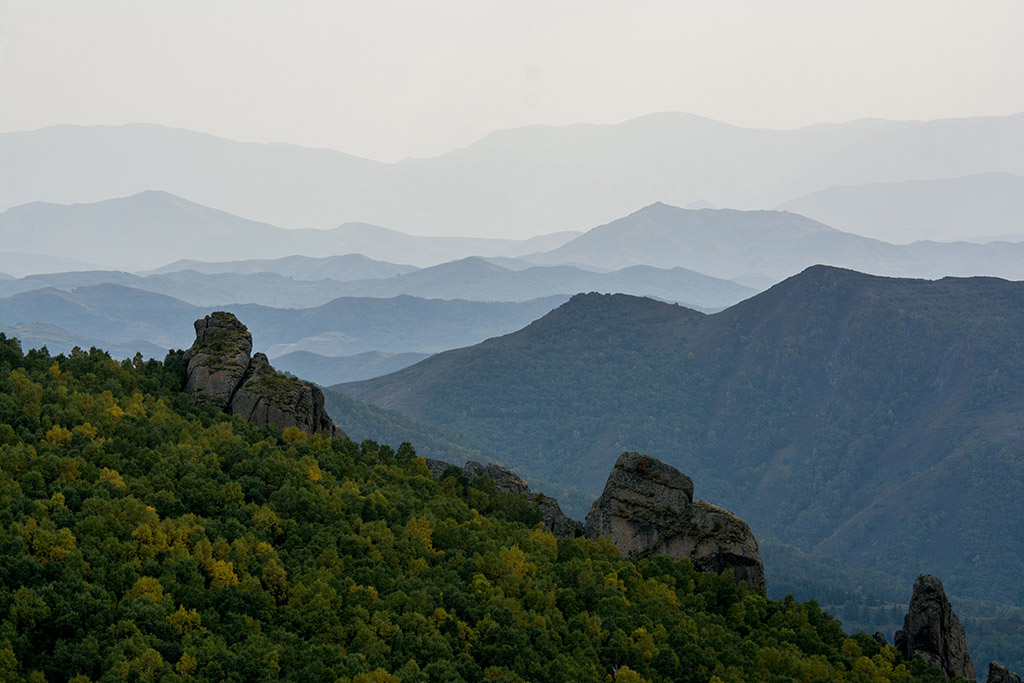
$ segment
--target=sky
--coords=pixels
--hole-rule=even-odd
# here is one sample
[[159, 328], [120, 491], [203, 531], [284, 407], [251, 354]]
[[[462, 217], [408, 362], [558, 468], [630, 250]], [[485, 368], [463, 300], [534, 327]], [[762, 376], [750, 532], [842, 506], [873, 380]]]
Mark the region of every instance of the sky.
[[1024, 0], [888, 0], [880, 3], [845, 0], [513, 0], [365, 0], [262, 2], [258, 0], [146, 1], [0, 0], [0, 131], [29, 130], [56, 124], [114, 124], [147, 122], [207, 132], [232, 139], [330, 148], [382, 161], [435, 155], [467, 145], [495, 130], [534, 124], [615, 123], [654, 112], [682, 111], [748, 127], [787, 128], [862, 118], [919, 119], [1008, 114], [1024, 111]]

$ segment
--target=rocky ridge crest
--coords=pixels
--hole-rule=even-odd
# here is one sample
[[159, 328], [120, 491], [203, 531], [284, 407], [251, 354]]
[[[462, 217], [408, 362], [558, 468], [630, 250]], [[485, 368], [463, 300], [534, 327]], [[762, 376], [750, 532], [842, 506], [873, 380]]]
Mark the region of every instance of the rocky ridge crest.
[[324, 409], [323, 392], [313, 384], [276, 372], [263, 352], [252, 355], [252, 338], [246, 327], [232, 313], [215, 312], [195, 322], [196, 340], [182, 357], [187, 367], [186, 391], [198, 403], [212, 405], [230, 414], [238, 414], [257, 426], [272, 425], [280, 428], [295, 427], [308, 434], [323, 432], [332, 437], [342, 435]]

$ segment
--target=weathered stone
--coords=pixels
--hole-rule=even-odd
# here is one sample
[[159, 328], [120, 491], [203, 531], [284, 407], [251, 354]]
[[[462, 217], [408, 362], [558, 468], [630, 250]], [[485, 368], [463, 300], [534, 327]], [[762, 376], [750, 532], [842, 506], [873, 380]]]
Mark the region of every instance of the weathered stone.
[[449, 468], [454, 468], [462, 472], [462, 468], [447, 462], [430, 458], [424, 458], [427, 467], [435, 479], [440, 479]]
[[542, 512], [544, 525], [558, 538], [576, 538], [584, 535], [584, 527], [582, 523], [565, 515], [562, 511], [556, 499], [550, 496], [538, 493], [533, 496], [532, 503]]
[[590, 538], [609, 538], [626, 558], [662, 554], [677, 558], [689, 557], [697, 570], [720, 573], [727, 569], [733, 570], [734, 576], [755, 588], [765, 588], [763, 567], [759, 557], [757, 543], [747, 524], [732, 513], [703, 501], [693, 502], [693, 481], [671, 466], [642, 454], [626, 452], [620, 455], [599, 498], [593, 504], [586, 518], [585, 534]]
[[529, 486], [526, 481], [516, 475], [512, 470], [493, 463], [485, 466], [475, 461], [468, 461], [463, 469], [470, 478], [483, 477], [492, 481], [499, 492], [529, 495], [530, 491]]
[[475, 461], [468, 461], [463, 469], [447, 462], [429, 458], [424, 458], [426, 465], [435, 479], [441, 479], [450, 468], [455, 468], [468, 478], [483, 477], [492, 480], [497, 491], [510, 494], [531, 496], [531, 503], [540, 510], [544, 524], [556, 537], [563, 538], [579, 537], [583, 535], [583, 523], [566, 516], [562, 511], [556, 499], [544, 494], [532, 494], [528, 484], [511, 470], [502, 466], [494, 464], [483, 465]]
[[960, 676], [972, 681], [976, 680], [972, 662], [967, 650], [964, 628], [954, 612], [940, 580], [933, 575], [921, 574], [914, 582], [913, 593], [902, 630], [896, 632], [894, 640], [897, 649], [909, 660], [915, 653], [920, 654], [931, 665], [941, 668], [949, 678]]
[[229, 410], [258, 425], [272, 425], [281, 429], [295, 427], [308, 434], [320, 431], [332, 436], [338, 431], [324, 409], [324, 397], [322, 391], [316, 386], [274, 371], [264, 353], [257, 353], [252, 359], [246, 380], [233, 396]]
[[732, 570], [736, 580], [745, 582], [752, 587], [763, 589], [767, 587], [757, 542], [746, 522], [730, 512], [700, 499], [691, 504], [684, 513], [684, 526], [680, 534], [667, 540], [662, 550], [664, 554], [674, 557], [689, 557], [698, 571], [720, 573], [728, 569]]
[[876, 631], [872, 636], [874, 640], [883, 646], [888, 646], [888, 642], [886, 637], [881, 631]]
[[341, 434], [324, 410], [324, 395], [316, 385], [275, 372], [262, 352], [251, 357], [252, 339], [245, 325], [229, 312], [216, 312], [195, 322], [196, 341], [186, 353], [187, 371], [186, 391], [199, 403], [210, 404], [232, 414], [239, 414], [257, 426], [272, 425], [280, 428], [295, 427], [309, 434], [320, 431], [332, 436]]
[[586, 536], [593, 538], [610, 538], [625, 556], [631, 557], [642, 555], [661, 548], [665, 542], [679, 533], [683, 512], [692, 501], [693, 484], [691, 479], [674, 468], [642, 454], [627, 451], [619, 456], [607, 481], [602, 494], [593, 504], [586, 517]]
[[252, 344], [251, 336], [246, 327], [228, 312], [215, 312], [203, 319], [195, 321], [196, 341], [186, 352], [187, 373], [186, 390], [199, 403], [210, 404], [227, 411], [233, 395], [244, 379], [249, 367]]
[[987, 679], [987, 683], [1022, 683], [1022, 679], [1019, 675], [998, 663], [993, 661], [989, 666]]

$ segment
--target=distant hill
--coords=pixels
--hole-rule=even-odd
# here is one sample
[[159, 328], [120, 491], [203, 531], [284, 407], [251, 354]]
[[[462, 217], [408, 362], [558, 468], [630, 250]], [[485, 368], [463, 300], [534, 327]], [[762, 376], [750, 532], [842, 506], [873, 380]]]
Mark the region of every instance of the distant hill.
[[909, 580], [922, 570], [937, 573], [962, 596], [1023, 603], [1024, 588], [1013, 578], [1024, 556], [1024, 509], [1000, 504], [1024, 485], [1024, 463], [1014, 455], [1024, 449], [1024, 284], [990, 278], [946, 279], [933, 282], [875, 277], [818, 265], [718, 314], [706, 315], [681, 307], [622, 295], [580, 295], [525, 329], [469, 348], [441, 353], [393, 375], [335, 387], [351, 396], [435, 425], [470, 434], [510, 463], [596, 496], [607, 467], [622, 450], [639, 450], [672, 463], [701, 482], [705, 494], [747, 518], [755, 533], [840, 559], [847, 567], [879, 570]]
[[272, 273], [299, 280], [316, 280], [329, 279], [343, 281], [391, 277], [417, 270], [415, 266], [403, 265], [374, 260], [359, 254], [347, 254], [320, 258], [297, 255], [274, 259], [254, 259], [242, 261], [212, 262], [183, 259], [140, 275], [165, 274], [187, 271], [209, 274], [235, 273], [239, 274]]
[[305, 351], [295, 351], [270, 359], [276, 368], [321, 385], [329, 385], [343, 382], [364, 380], [394, 372], [427, 358], [430, 354], [418, 353], [386, 353], [378, 351], [371, 351], [350, 356], [325, 356]]
[[[345, 254], [362, 254], [371, 259], [426, 266], [472, 255], [497, 256], [516, 249], [529, 251], [560, 245], [575, 235], [571, 232], [527, 241], [462, 237], [424, 237], [361, 223], [347, 223], [331, 229], [286, 230], [267, 223], [252, 221], [163, 192], [148, 190], [129, 196], [86, 204], [54, 204], [38, 202], [13, 207], [0, 214], [0, 240], [4, 251], [44, 254], [66, 264], [89, 262], [108, 268], [131, 271], [162, 269], [168, 262], [177, 260], [228, 261], [277, 258], [284, 254], [317, 257]], [[73, 265], [66, 265], [59, 270], [79, 269]], [[39, 270], [54, 270], [49, 265]]]
[[785, 211], [740, 211], [728, 209], [687, 210], [658, 202], [605, 225], [594, 228], [561, 247], [545, 253], [529, 255], [526, 259], [538, 263], [576, 262], [608, 270], [641, 264], [664, 268], [685, 267], [716, 277], [743, 282], [767, 280], [773, 283], [815, 264], [827, 264], [880, 275], [934, 278], [948, 276], [987, 275], [1024, 280], [1024, 243], [981, 244], [921, 242], [909, 245], [898, 245], [840, 231], [807, 217]]
[[[1024, 176], [1024, 115], [919, 121], [862, 120], [782, 131], [742, 128], [687, 114], [664, 112], [613, 125], [532, 126], [496, 132], [467, 147], [437, 157], [382, 164], [337, 152], [285, 145], [241, 143], [189, 131], [142, 124], [119, 126], [57, 126], [34, 131], [0, 134], [0, 209], [38, 201], [61, 203], [92, 202], [158, 189], [255, 221], [292, 228], [327, 228], [351, 221], [389, 226], [406, 232], [487, 236], [520, 236], [594, 226], [656, 201], [685, 206], [694, 202], [745, 209], [768, 208], [829, 186], [958, 177], [998, 171]], [[406, 258], [359, 251], [370, 257], [409, 263]]]
[[[274, 357], [301, 349], [327, 355], [350, 355], [370, 351], [431, 353], [468, 345], [520, 328], [564, 302], [568, 296], [552, 297], [520, 303], [498, 303], [428, 300], [407, 296], [389, 299], [341, 298], [313, 308], [282, 309], [250, 304], [229, 306], [229, 310], [247, 321], [256, 349]], [[193, 321], [225, 306], [196, 306], [175, 298], [122, 285], [100, 284], [80, 287], [71, 292], [49, 287], [0, 299], [0, 324], [47, 323], [81, 336], [117, 343], [142, 340], [166, 349], [188, 347], [193, 339]]]
[[19, 339], [23, 350], [46, 347], [50, 354], [70, 353], [75, 346], [87, 351], [94, 347], [107, 351], [113, 358], [131, 358], [140, 352], [144, 358], [162, 360], [167, 356], [168, 349], [142, 340], [130, 340], [122, 342], [111, 342], [79, 335], [47, 323], [20, 323], [13, 325], [0, 325], [0, 333]]
[[980, 237], [1016, 236], [1015, 242], [1024, 240], [1024, 177], [1005, 173], [988, 173], [965, 177], [936, 180], [920, 180], [897, 183], [876, 183], [854, 186], [832, 186], [786, 202], [777, 208], [808, 216], [841, 230], [896, 243], [907, 243], [919, 240], [958, 240], [974, 241]]

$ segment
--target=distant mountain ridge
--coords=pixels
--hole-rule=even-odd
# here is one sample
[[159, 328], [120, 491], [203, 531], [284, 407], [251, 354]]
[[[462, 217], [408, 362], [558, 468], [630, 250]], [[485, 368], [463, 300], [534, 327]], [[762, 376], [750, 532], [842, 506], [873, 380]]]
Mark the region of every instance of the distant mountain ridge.
[[414, 271], [417, 267], [379, 261], [354, 253], [323, 257], [314, 257], [295, 255], [274, 259], [254, 259], [239, 261], [217, 262], [183, 259], [139, 275], [166, 274], [190, 270], [206, 274], [236, 273], [240, 274], [273, 273], [299, 280], [313, 280], [330, 279], [342, 281], [389, 277]]
[[1009, 241], [1024, 241], [1024, 177], [1005, 173], [987, 173], [965, 177], [936, 180], [918, 180], [899, 183], [876, 183], [854, 186], [832, 186], [789, 201], [777, 207], [813, 218], [841, 230], [897, 243], [907, 243], [920, 240], [961, 240], [976, 241], [990, 235], [992, 240], [999, 237], [1014, 236]]
[[815, 264], [826, 264], [879, 275], [934, 278], [949, 276], [985, 275], [1024, 280], [1024, 243], [992, 243], [988, 244], [919, 242], [909, 245], [897, 245], [841, 231], [807, 217], [785, 211], [741, 211], [730, 209], [683, 209], [658, 202], [602, 226], [598, 226], [562, 246], [545, 253], [528, 255], [525, 259], [539, 263], [577, 262], [608, 270], [643, 264], [658, 267], [682, 267], [720, 278], [743, 282], [755, 279], [777, 282]]
[[133, 271], [161, 268], [171, 261], [201, 257], [205, 261], [236, 261], [240, 259], [272, 259], [284, 255], [329, 256], [343, 254], [361, 254], [372, 259], [426, 266], [472, 255], [497, 256], [556, 245], [573, 237], [577, 233], [567, 232], [524, 240], [459, 237], [422, 237], [363, 223], [347, 223], [328, 230], [305, 229], [287, 230], [265, 223], [253, 221], [161, 191], [147, 190], [137, 194], [88, 204], [61, 205], [38, 202], [14, 207], [0, 214], [0, 240], [5, 251], [28, 252], [101, 264], [110, 268]]
[[[338, 356], [374, 351], [432, 353], [473, 343], [520, 328], [567, 300], [566, 295], [519, 303], [499, 303], [429, 300], [405, 296], [388, 299], [340, 298], [319, 306], [301, 309], [282, 309], [250, 304], [230, 306], [230, 311], [246, 319], [257, 349], [272, 357], [299, 350]], [[169, 296], [115, 284], [105, 283], [77, 288], [72, 292], [50, 287], [0, 299], [0, 324], [46, 323], [83, 337], [117, 343], [139, 340], [165, 348], [183, 348], [192, 342], [188, 333], [193, 321], [225, 306], [196, 306]]]
[[869, 568], [912, 579], [920, 567], [934, 568], [962, 595], [1022, 604], [1024, 593], [1012, 578], [1024, 555], [1024, 511], [994, 503], [1024, 485], [1024, 465], [1013, 455], [1024, 448], [1021, 418], [1024, 398], [1024, 283], [978, 278], [926, 281], [875, 277], [818, 265], [714, 316], [625, 295], [581, 295], [521, 331], [471, 347], [439, 354], [392, 375], [336, 387], [347, 395], [443, 428], [468, 433], [514, 465], [597, 495], [601, 473], [617, 452], [641, 449], [705, 480], [709, 494], [748, 521], [756, 533], [841, 559], [847, 566]]
[[58, 126], [34, 131], [0, 134], [0, 157], [9, 161], [0, 168], [0, 209], [32, 202], [94, 202], [156, 188], [249, 219], [287, 227], [325, 228], [345, 222], [365, 222], [421, 234], [524, 235], [590, 227], [656, 201], [685, 206], [697, 201], [743, 209], [768, 208], [829, 186], [959, 177], [996, 171], [1024, 176], [1024, 115], [919, 121], [864, 120], [779, 131], [742, 128], [687, 114], [662, 112], [614, 125], [535, 126], [496, 132], [469, 146], [437, 157], [383, 164], [328, 150], [234, 142], [199, 133], [145, 124], [121, 126]]

